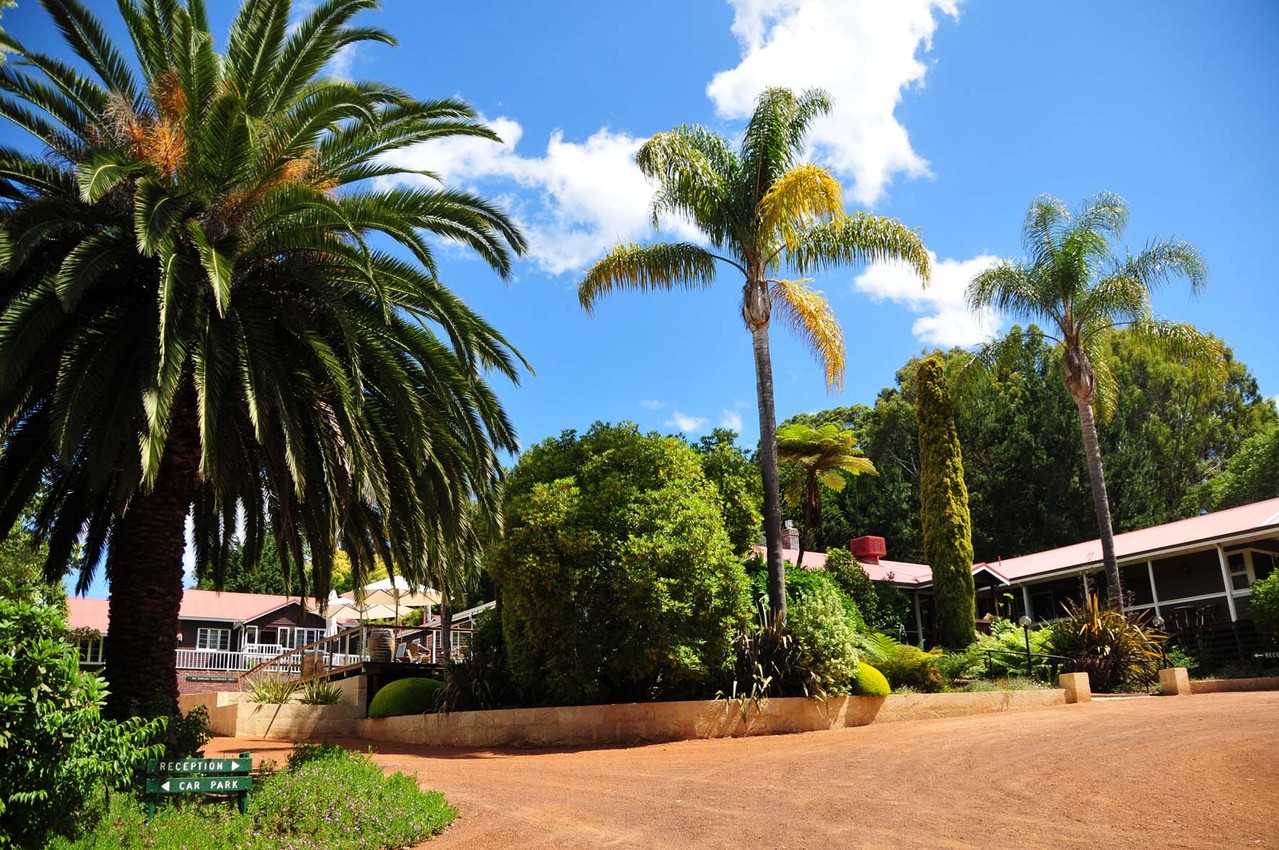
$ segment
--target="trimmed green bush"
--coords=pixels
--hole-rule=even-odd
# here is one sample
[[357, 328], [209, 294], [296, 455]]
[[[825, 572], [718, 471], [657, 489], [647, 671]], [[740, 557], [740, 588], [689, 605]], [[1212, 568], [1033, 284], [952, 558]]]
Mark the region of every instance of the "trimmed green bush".
[[852, 692], [857, 695], [863, 696], [880, 697], [889, 695], [891, 690], [888, 680], [879, 670], [864, 662], [857, 664], [856, 674], [853, 681]]
[[844, 598], [830, 580], [816, 584], [796, 594], [794, 602], [789, 608], [788, 627], [800, 651], [801, 664], [812, 674], [812, 682], [822, 694], [841, 695], [848, 692], [857, 667], [858, 655], [855, 641], [857, 622], [846, 607]]
[[429, 713], [436, 710], [437, 698], [443, 684], [440, 680], [430, 678], [418, 677], [398, 680], [387, 684], [377, 691], [370, 705], [368, 715], [371, 719]]
[[526, 450], [507, 480], [504, 492], [505, 536], [489, 551], [489, 568], [501, 591], [504, 639], [514, 683], [530, 703], [563, 705], [682, 698], [698, 695], [732, 663], [732, 640], [749, 618], [747, 579], [726, 532], [719, 494], [705, 476], [699, 455], [679, 438], [640, 433], [634, 424], [596, 424], [585, 435], [570, 431]]

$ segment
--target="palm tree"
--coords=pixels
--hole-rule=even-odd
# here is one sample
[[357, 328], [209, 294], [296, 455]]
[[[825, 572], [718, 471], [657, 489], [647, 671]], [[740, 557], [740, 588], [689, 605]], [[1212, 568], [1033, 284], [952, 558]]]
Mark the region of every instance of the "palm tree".
[[781, 544], [781, 522], [773, 383], [768, 333], [774, 311], [811, 346], [824, 367], [828, 388], [842, 387], [845, 359], [842, 331], [827, 300], [804, 281], [778, 277], [783, 266], [803, 275], [851, 262], [893, 259], [908, 262], [926, 282], [929, 274], [929, 257], [918, 234], [896, 221], [863, 213], [845, 214], [840, 185], [827, 170], [801, 161], [806, 132], [811, 121], [831, 110], [825, 92], [811, 89], [797, 95], [784, 87], [762, 92], [737, 152], [726, 139], [702, 127], [684, 126], [651, 137], [635, 156], [642, 173], [659, 184], [653, 205], [654, 224], [667, 214], [683, 215], [700, 229], [710, 247], [690, 243], [620, 244], [591, 268], [579, 286], [580, 303], [589, 312], [600, 297], [616, 290], [670, 290], [678, 286], [699, 290], [713, 284], [718, 263], [733, 267], [742, 277], [742, 316], [752, 340], [756, 375], [770, 607], [779, 625], [785, 623], [785, 583]]
[[[1100, 534], [1110, 604], [1122, 610], [1122, 587], [1114, 550], [1112, 523], [1095, 420], [1095, 407], [1105, 411], [1114, 395], [1114, 378], [1104, 356], [1106, 334], [1124, 325], [1194, 366], [1216, 373], [1225, 367], [1220, 343], [1191, 326], [1154, 317], [1151, 307], [1151, 293], [1177, 275], [1186, 277], [1196, 295], [1204, 285], [1207, 270], [1197, 248], [1183, 241], [1152, 241], [1139, 254], [1118, 256], [1113, 245], [1121, 238], [1129, 217], [1125, 201], [1115, 194], [1103, 193], [1085, 201], [1073, 215], [1059, 199], [1044, 195], [1032, 202], [1023, 225], [1022, 238], [1026, 259], [1000, 262], [972, 279], [967, 290], [968, 303], [975, 309], [991, 307], [1018, 318], [1047, 324], [1052, 332], [1044, 335], [1059, 344], [1065, 364], [1065, 381], [1078, 412]], [[997, 355], [998, 342], [986, 354]]]
[[[384, 84], [326, 79], [321, 71], [340, 48], [363, 41], [393, 42], [386, 32], [349, 23], [378, 0], [326, 0], [290, 28], [290, 0], [245, 0], [232, 24], [224, 54], [215, 53], [203, 2], [119, 2], [140, 76], [80, 0], [42, 0], [82, 68], [2, 39], [18, 58], [0, 67], [0, 114], [31, 133], [43, 148], [36, 156], [0, 148], [0, 527], [7, 528], [38, 487], [48, 491], [34, 529], [49, 544], [48, 571], [57, 574], [82, 540], [78, 588], [84, 590], [104, 556], [111, 597], [107, 670], [113, 715], [157, 711], [176, 696], [173, 644], [182, 589], [185, 524], [192, 521], [197, 569], [221, 581], [233, 542], [242, 536], [244, 563], [256, 566], [268, 532], [305, 594], [304, 561], [312, 563], [312, 592], [325, 597], [335, 551], [349, 555], [357, 583], [377, 559], [420, 581], [429, 548], [452, 510], [490, 489], [500, 473], [496, 450], [516, 447], [512, 426], [482, 375], [487, 369], [516, 380], [521, 360], [504, 338], [439, 282], [427, 232], [466, 244], [503, 276], [524, 240], [504, 214], [479, 197], [441, 188], [378, 188], [371, 180], [402, 175], [382, 154], [450, 134], [494, 138], [462, 101], [419, 100]], [[408, 251], [408, 261], [371, 244], [375, 235]]]
[[[835, 423], [827, 423], [817, 427], [796, 423], [779, 425], [776, 434], [779, 462], [796, 464], [803, 472], [803, 477], [794, 479], [787, 488], [787, 498], [802, 505], [804, 530], [810, 534], [821, 528], [822, 516], [821, 493], [819, 483], [836, 492], [844, 490], [847, 480], [842, 473], [879, 475], [873, 464], [856, 445], [857, 439], [853, 430], [841, 430]], [[805, 551], [802, 535], [796, 566], [800, 568]]]

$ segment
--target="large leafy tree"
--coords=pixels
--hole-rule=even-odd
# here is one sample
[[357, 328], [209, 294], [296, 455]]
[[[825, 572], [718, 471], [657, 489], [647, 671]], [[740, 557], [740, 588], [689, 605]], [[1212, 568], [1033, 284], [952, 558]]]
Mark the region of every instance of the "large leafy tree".
[[268, 532], [303, 593], [309, 583], [300, 566], [309, 559], [314, 592], [324, 595], [335, 551], [346, 551], [358, 578], [378, 557], [412, 578], [424, 574], [427, 552], [465, 500], [486, 494], [500, 470], [495, 450], [515, 447], [512, 427], [482, 374], [486, 369], [515, 379], [519, 360], [505, 339], [441, 284], [426, 233], [467, 245], [504, 276], [523, 239], [504, 214], [479, 197], [442, 188], [382, 188], [371, 180], [402, 175], [382, 154], [444, 136], [494, 137], [459, 100], [418, 100], [384, 84], [328, 79], [322, 70], [338, 50], [353, 43], [393, 41], [384, 31], [350, 23], [378, 0], [325, 0], [290, 27], [290, 0], [244, 0], [220, 54], [215, 51], [202, 0], [118, 3], [134, 53], [128, 59], [79, 0], [42, 0], [78, 64], [41, 53], [3, 36], [16, 57], [0, 69], [0, 113], [35, 136], [39, 151], [0, 150], [0, 418], [0, 528], [8, 528], [38, 487], [48, 491], [33, 531], [49, 544], [48, 570], [58, 572], [83, 539], [79, 588], [86, 587], [103, 556], [112, 595], [107, 671], [114, 715], [152, 709], [175, 696], [173, 640], [181, 594], [185, 523], [193, 521], [197, 568], [220, 583], [237, 536], [246, 565], [257, 565]]
[[1116, 246], [1128, 222], [1127, 204], [1118, 195], [1104, 193], [1086, 201], [1073, 213], [1058, 199], [1043, 195], [1032, 203], [1023, 224], [1024, 259], [1001, 262], [975, 277], [967, 288], [968, 301], [973, 308], [992, 307], [1019, 318], [1046, 323], [1048, 337], [1059, 344], [1065, 370], [1065, 382], [1077, 410], [1101, 541], [1110, 605], [1122, 608], [1122, 588], [1114, 550], [1112, 520], [1096, 425], [1096, 407], [1110, 407], [1116, 394], [1114, 377], [1106, 357], [1106, 343], [1114, 328], [1126, 327], [1196, 367], [1225, 374], [1220, 343], [1188, 325], [1155, 318], [1151, 306], [1151, 293], [1175, 277], [1186, 276], [1196, 294], [1206, 281], [1206, 268], [1197, 248], [1184, 241], [1151, 241], [1140, 253], [1117, 255]]
[[790, 501], [802, 505], [803, 531], [796, 566], [801, 567], [805, 550], [804, 536], [810, 536], [821, 528], [822, 520], [822, 487], [838, 493], [848, 484], [845, 475], [878, 474], [874, 465], [856, 445], [857, 440], [855, 432], [830, 423], [814, 427], [798, 423], [780, 425], [777, 430], [778, 457], [781, 463], [794, 465], [801, 473], [790, 480], [784, 494]]
[[962, 649], [975, 641], [975, 592], [972, 572], [973, 552], [970, 517], [962, 454], [943, 365], [938, 357], [929, 357], [921, 362], [917, 378], [917, 414], [919, 425], [920, 475], [920, 511], [926, 561], [932, 568], [936, 615], [936, 634], [938, 642], [949, 648]]
[[653, 136], [638, 151], [636, 160], [643, 173], [658, 184], [653, 209], [655, 223], [666, 215], [683, 215], [702, 231], [708, 246], [690, 243], [620, 244], [588, 271], [579, 288], [580, 303], [590, 312], [599, 298], [615, 290], [670, 290], [678, 286], [696, 289], [711, 286], [721, 264], [733, 268], [742, 280], [742, 317], [751, 336], [755, 364], [760, 430], [759, 462], [762, 472], [770, 606], [777, 621], [785, 622], [786, 595], [781, 543], [781, 520], [774, 398], [769, 332], [774, 313], [809, 343], [824, 366], [828, 387], [841, 386], [846, 359], [842, 331], [827, 300], [803, 280], [781, 278], [783, 268], [804, 275], [854, 261], [893, 259], [905, 261], [926, 281], [931, 267], [920, 236], [897, 221], [863, 213], [845, 214], [840, 184], [826, 169], [801, 161], [809, 123], [830, 110], [829, 97], [816, 89], [797, 94], [782, 87], [762, 92], [737, 151], [728, 140], [702, 127], [684, 126]]

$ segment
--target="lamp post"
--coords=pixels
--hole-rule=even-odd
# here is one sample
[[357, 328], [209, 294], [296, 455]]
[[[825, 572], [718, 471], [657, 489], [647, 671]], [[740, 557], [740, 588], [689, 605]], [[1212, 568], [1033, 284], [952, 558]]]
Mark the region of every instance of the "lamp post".
[[1027, 677], [1033, 679], [1033, 659], [1030, 646], [1029, 633], [1029, 628], [1033, 621], [1027, 614], [1020, 617], [1019, 622], [1023, 629], [1025, 641], [1027, 662]]
[[[1161, 668], [1165, 668], [1169, 665], [1167, 664], [1166, 645], [1166, 634], [1164, 634], [1164, 640], [1159, 641], [1159, 647]], [[1163, 633], [1166, 622], [1164, 618], [1160, 615], [1156, 615], [1150, 623], [1157, 631]]]

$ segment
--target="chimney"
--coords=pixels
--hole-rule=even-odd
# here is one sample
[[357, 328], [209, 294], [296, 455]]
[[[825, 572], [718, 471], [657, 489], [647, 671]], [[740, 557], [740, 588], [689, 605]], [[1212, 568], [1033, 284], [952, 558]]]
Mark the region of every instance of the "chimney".
[[856, 560], [860, 562], [877, 565], [880, 558], [886, 556], [886, 543], [884, 538], [876, 536], [862, 536], [851, 540], [849, 546], [851, 552]]
[[782, 548], [789, 550], [798, 550], [799, 546], [799, 533], [792, 520], [786, 520], [782, 532]]

